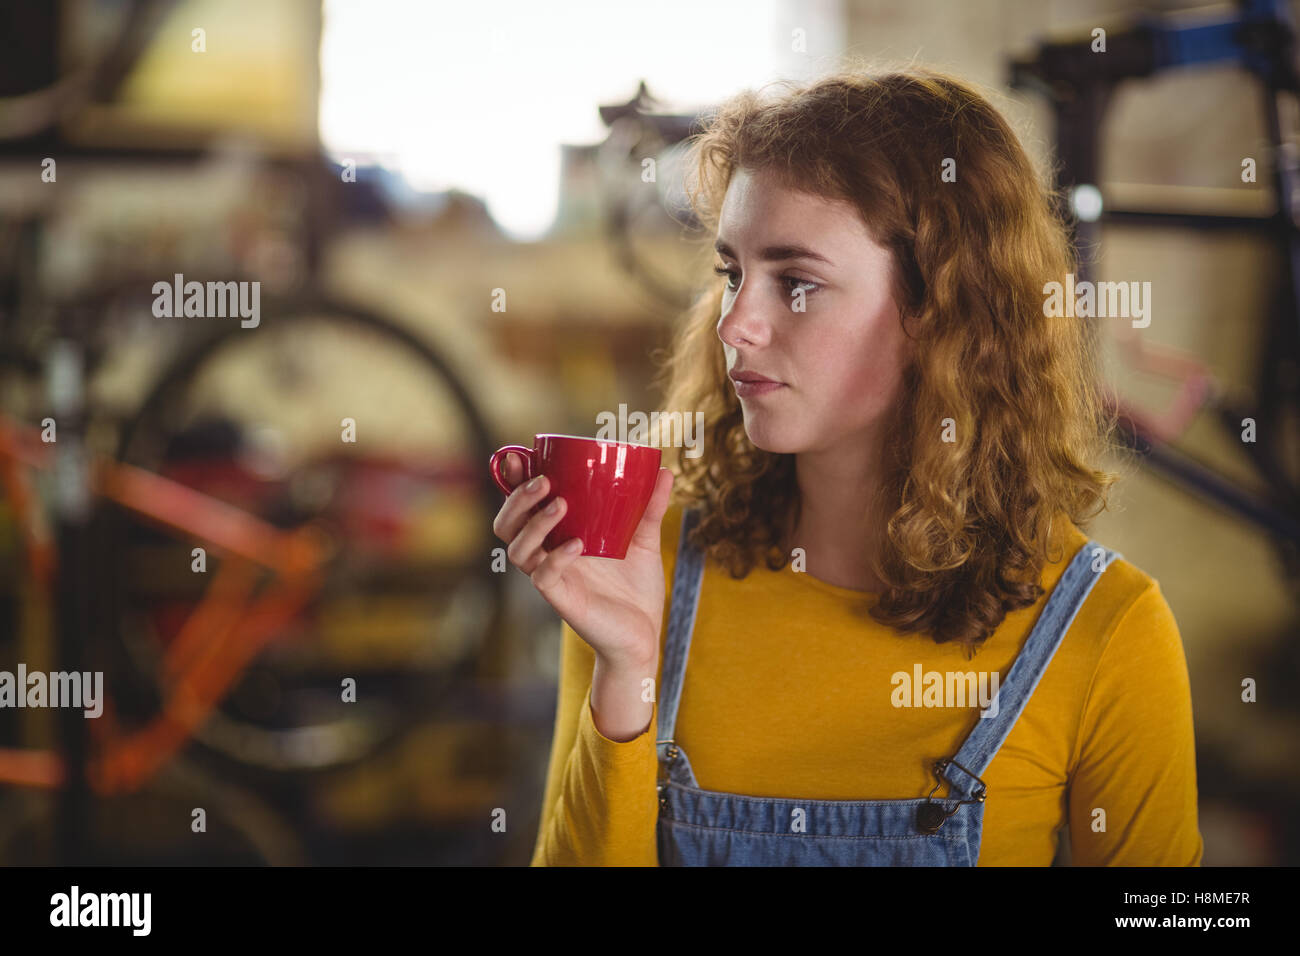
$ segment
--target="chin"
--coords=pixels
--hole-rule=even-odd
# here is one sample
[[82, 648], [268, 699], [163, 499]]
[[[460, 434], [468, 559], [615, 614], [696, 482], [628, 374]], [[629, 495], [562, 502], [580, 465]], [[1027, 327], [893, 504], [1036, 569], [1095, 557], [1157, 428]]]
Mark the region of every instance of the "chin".
[[747, 418], [745, 422], [746, 433], [750, 441], [756, 448], [774, 454], [795, 454], [808, 450], [807, 432], [801, 434], [799, 430], [775, 427], [769, 422], [758, 423]]

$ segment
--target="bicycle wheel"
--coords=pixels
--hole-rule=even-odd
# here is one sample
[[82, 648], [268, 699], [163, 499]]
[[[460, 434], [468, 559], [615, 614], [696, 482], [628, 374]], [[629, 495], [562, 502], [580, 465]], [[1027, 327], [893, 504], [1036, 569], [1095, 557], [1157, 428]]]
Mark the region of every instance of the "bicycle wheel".
[[[501, 499], [485, 468], [494, 445], [470, 392], [438, 353], [414, 335], [373, 311], [332, 300], [267, 303], [259, 327], [243, 330], [236, 321], [187, 351], [161, 376], [119, 438], [118, 461], [154, 471], [288, 530], [311, 523], [333, 543], [321, 588], [245, 669], [195, 737], [201, 744], [243, 764], [282, 772], [339, 767], [367, 757], [434, 709], [449, 689], [472, 673], [502, 621], [506, 575], [491, 570], [491, 522]], [[152, 529], [140, 516], [110, 507], [104, 544], [112, 572], [108, 612], [137, 681], [143, 711], [157, 706], [165, 693], [164, 658], [225, 557], [206, 554], [207, 570], [196, 573], [192, 549], [203, 543]], [[343, 682], [355, 680], [355, 700], [344, 700]]]

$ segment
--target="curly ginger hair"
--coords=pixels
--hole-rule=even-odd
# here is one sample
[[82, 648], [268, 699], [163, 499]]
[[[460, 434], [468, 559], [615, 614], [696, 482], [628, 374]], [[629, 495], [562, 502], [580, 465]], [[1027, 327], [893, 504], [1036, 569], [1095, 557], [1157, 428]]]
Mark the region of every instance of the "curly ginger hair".
[[[1067, 226], [1053, 209], [1060, 195], [1040, 182], [1018, 138], [989, 101], [967, 84], [936, 71], [910, 68], [881, 74], [849, 69], [805, 85], [779, 80], [784, 94], [770, 99], [748, 89], [718, 108], [688, 145], [689, 199], [699, 221], [715, 235], [723, 199], [736, 169], [768, 171], [800, 192], [853, 204], [879, 244], [892, 252], [899, 317], [915, 319], [915, 359], [904, 372], [903, 390], [885, 446], [885, 478], [874, 500], [864, 504], [882, 532], [875, 573], [886, 584], [868, 613], [901, 633], [926, 632], [938, 643], [957, 641], [973, 654], [1011, 611], [1034, 604], [1043, 594], [1040, 581], [1054, 521], [1083, 525], [1107, 506], [1108, 489], [1120, 476], [1089, 464], [1116, 447], [1095, 372], [1095, 342], [1086, 322], [1044, 316], [1044, 284], [1075, 270]], [[676, 476], [673, 501], [702, 509], [691, 541], [740, 579], [762, 558], [773, 571], [784, 567], [783, 530], [794, 526], [800, 507], [794, 455], [769, 453], [750, 442], [717, 334], [723, 291], [720, 283], [699, 297], [678, 328], [658, 378], [665, 410], [703, 412], [706, 455], [695, 459], [664, 449]], [[958, 182], [941, 181], [944, 159], [954, 159]], [[944, 419], [955, 440], [944, 442]]]

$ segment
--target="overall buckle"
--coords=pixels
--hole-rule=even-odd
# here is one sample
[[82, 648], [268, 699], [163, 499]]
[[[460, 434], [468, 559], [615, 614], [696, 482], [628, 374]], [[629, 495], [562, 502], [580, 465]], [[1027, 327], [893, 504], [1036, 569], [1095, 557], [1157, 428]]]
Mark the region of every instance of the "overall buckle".
[[[656, 788], [659, 795], [659, 804], [661, 808], [665, 805], [667, 799], [665, 793], [666, 787], [669, 781], [669, 763], [676, 758], [680, 751], [672, 738], [657, 740], [655, 744], [669, 744], [666, 753], [666, 760], [659, 760], [658, 779]], [[656, 745], [656, 754], [659, 749]]]
[[[949, 817], [955, 814], [962, 805], [985, 802], [987, 794], [987, 786], [981, 778], [951, 758], [944, 758], [935, 762], [932, 769], [937, 781], [924, 802], [918, 809], [916, 820], [917, 829], [922, 833], [931, 834], [937, 833]], [[970, 799], [957, 801], [951, 809], [945, 809], [942, 804], [930, 800], [943, 781], [943, 773], [949, 766], [955, 766], [974, 779], [977, 784]]]

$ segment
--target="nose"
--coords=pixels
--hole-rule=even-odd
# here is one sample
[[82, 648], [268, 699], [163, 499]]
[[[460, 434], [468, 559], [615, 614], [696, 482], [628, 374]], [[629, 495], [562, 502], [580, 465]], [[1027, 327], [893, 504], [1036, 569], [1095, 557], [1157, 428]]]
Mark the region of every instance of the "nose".
[[743, 286], [739, 293], [733, 298], [730, 309], [723, 312], [717, 326], [717, 335], [724, 344], [734, 348], [744, 345], [764, 345], [770, 336], [770, 330], [765, 320], [759, 315], [758, 311], [742, 304], [744, 293]]

